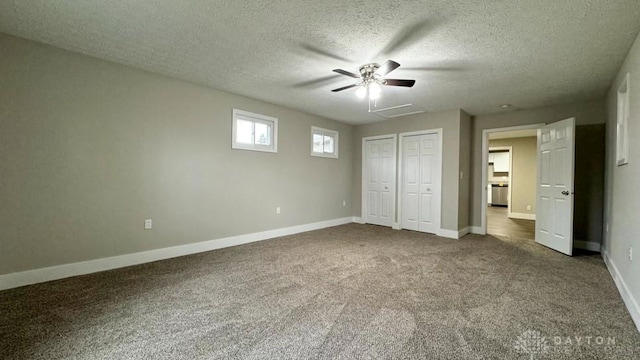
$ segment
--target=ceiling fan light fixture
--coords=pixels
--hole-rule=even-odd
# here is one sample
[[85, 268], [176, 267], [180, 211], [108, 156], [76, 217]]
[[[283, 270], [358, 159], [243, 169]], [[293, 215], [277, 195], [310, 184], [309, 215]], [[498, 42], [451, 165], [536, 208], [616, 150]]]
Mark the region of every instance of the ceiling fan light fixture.
[[375, 100], [379, 98], [380, 98], [381, 92], [381, 88], [379, 84], [375, 82], [372, 82], [369, 86], [369, 96], [370, 100]]
[[366, 85], [362, 84], [364, 85], [360, 85], [358, 89], [356, 91], [356, 96], [361, 99], [363, 99], [365, 98], [367, 93], [367, 89]]

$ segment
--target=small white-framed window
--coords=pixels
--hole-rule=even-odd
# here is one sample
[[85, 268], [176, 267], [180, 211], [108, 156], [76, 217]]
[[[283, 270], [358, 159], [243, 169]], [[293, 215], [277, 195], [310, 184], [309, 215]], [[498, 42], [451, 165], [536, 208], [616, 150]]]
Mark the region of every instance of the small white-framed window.
[[624, 79], [617, 91], [617, 117], [616, 140], [616, 155], [617, 165], [623, 165], [628, 163], [628, 120], [630, 116], [630, 75], [627, 73]]
[[232, 149], [238, 149], [269, 152], [277, 152], [277, 144], [278, 120], [277, 118], [236, 109], [233, 109], [232, 138]]
[[312, 126], [311, 131], [311, 155], [313, 156], [333, 158], [338, 158], [339, 133], [336, 131]]

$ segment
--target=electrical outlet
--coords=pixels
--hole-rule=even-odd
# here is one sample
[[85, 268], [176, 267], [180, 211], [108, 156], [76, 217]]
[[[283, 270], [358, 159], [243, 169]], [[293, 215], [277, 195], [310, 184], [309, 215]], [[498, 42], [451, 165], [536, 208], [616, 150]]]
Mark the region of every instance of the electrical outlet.
[[633, 259], [633, 249], [630, 245], [629, 250], [628, 256], [630, 261], [634, 260]]
[[152, 219], [146, 219], [144, 222], [144, 228], [145, 230], [152, 229]]
[[276, 207], [276, 214], [280, 214], [281, 212], [281, 208], [280, 207]]
[[346, 201], [343, 201], [342, 204], [343, 207], [347, 206], [346, 205]]
[[606, 226], [606, 231], [608, 234], [609, 230], [609, 224], [607, 221]]
[[527, 205], [526, 208], [527, 211], [531, 211], [532, 210], [532, 206], [531, 205]]
[[462, 172], [460, 172], [460, 180], [463, 180], [464, 176], [464, 173]]

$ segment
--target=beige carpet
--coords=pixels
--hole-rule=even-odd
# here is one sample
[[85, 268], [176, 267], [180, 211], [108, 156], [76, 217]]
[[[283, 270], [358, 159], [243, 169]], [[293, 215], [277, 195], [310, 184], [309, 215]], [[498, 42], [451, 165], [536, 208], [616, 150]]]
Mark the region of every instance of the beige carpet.
[[366, 225], [351, 224], [232, 248], [0, 292], [0, 359], [351, 359], [640, 359], [640, 337], [599, 254], [584, 254], [570, 258], [528, 241], [469, 235], [458, 241], [430, 235]]

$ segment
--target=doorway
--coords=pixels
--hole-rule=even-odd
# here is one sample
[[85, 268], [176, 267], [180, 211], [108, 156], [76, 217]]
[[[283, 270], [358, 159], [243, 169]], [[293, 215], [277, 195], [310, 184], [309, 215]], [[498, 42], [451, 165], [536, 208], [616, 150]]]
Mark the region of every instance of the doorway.
[[484, 210], [483, 217], [486, 233], [491, 235], [518, 239], [535, 240], [537, 158], [537, 126], [526, 128], [517, 128], [497, 129], [488, 133], [486, 145], [487, 161], [483, 167], [483, 178], [486, 196], [483, 204]]

